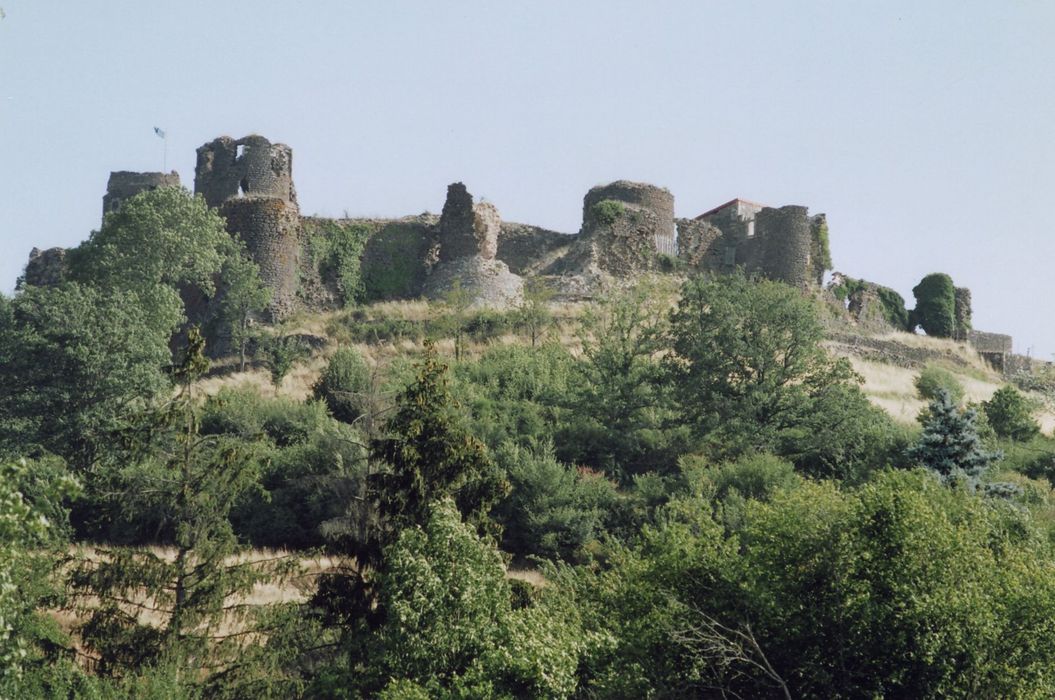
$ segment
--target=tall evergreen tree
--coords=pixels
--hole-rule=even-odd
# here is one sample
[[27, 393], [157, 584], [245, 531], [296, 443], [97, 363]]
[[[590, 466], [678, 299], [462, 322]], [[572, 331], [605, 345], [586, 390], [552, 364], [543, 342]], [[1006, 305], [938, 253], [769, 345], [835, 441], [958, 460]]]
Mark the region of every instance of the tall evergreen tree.
[[970, 484], [975, 484], [988, 468], [1000, 455], [986, 449], [979, 435], [975, 423], [978, 413], [972, 408], [960, 410], [946, 391], [940, 390], [938, 396], [929, 405], [922, 434], [919, 440], [909, 451], [909, 457], [936, 472], [947, 482], [964, 479]]

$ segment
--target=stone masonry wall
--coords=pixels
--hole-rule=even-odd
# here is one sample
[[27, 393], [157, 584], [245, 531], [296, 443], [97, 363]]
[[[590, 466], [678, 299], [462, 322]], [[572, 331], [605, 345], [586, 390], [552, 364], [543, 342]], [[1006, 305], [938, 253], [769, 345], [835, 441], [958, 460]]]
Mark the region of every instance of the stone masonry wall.
[[971, 329], [972, 313], [970, 289], [965, 287], [957, 287], [954, 292], [955, 304], [954, 311], [956, 327], [954, 334], [955, 338], [962, 341], [967, 339]]
[[462, 182], [449, 184], [439, 226], [440, 240], [440, 261], [450, 261], [477, 253], [479, 246], [474, 230], [473, 197]]
[[759, 271], [769, 279], [784, 282], [797, 288], [805, 289], [813, 284], [811, 269], [811, 227], [807, 208], [803, 206], [790, 205], [777, 208], [763, 208], [755, 217], [755, 238], [760, 249]]
[[110, 173], [106, 193], [103, 198], [103, 215], [117, 210], [122, 202], [142, 192], [165, 187], [180, 187], [180, 179], [176, 170], [169, 173], [155, 172], [143, 172], [118, 171]]
[[676, 219], [679, 257], [694, 271], [717, 271], [721, 269], [724, 256], [723, 233], [718, 227], [706, 221], [690, 219]]
[[195, 172], [195, 192], [202, 194], [209, 206], [217, 207], [227, 200], [245, 196], [273, 198], [296, 203], [296, 195], [292, 178], [292, 151], [288, 146], [279, 143], [273, 144], [267, 139], [256, 134], [236, 140], [224, 135], [197, 148], [197, 162]]
[[228, 231], [243, 241], [260, 270], [261, 280], [272, 292], [268, 311], [271, 319], [280, 319], [290, 314], [295, 308], [299, 277], [299, 263], [301, 248], [299, 233], [299, 213], [295, 205], [280, 199], [248, 198], [229, 200], [220, 209], [220, 214], [226, 218]]
[[651, 234], [656, 252], [671, 255], [677, 255], [676, 227], [674, 221], [674, 197], [669, 190], [649, 184], [622, 180], [590, 189], [584, 198], [583, 207], [583, 232], [592, 227], [593, 207], [600, 202], [607, 200], [619, 201], [633, 208], [651, 213]]
[[998, 353], [1008, 354], [1012, 352], [1013, 338], [1009, 335], [971, 330], [968, 334], [968, 343], [979, 352]]

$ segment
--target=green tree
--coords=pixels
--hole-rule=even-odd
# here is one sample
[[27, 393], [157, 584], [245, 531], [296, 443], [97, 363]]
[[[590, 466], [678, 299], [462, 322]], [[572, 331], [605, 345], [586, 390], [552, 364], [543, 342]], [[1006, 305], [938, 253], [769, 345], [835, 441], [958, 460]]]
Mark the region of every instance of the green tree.
[[163, 372], [170, 359], [168, 329], [159, 329], [134, 293], [119, 290], [110, 292], [74, 283], [52, 288], [29, 287], [7, 304], [7, 311], [0, 314], [0, 454], [32, 454], [41, 449], [63, 456], [75, 471], [86, 469], [95, 459], [98, 451], [123, 424], [125, 417], [170, 385]]
[[938, 337], [952, 337], [956, 330], [955, 301], [955, 286], [950, 276], [944, 273], [933, 273], [926, 276], [912, 290], [917, 303], [911, 315], [910, 323], [913, 327], [920, 326], [927, 335]]
[[466, 330], [469, 310], [472, 305], [472, 296], [469, 290], [462, 287], [460, 279], [456, 279], [450, 289], [443, 294], [443, 307], [447, 312], [448, 318], [455, 340], [455, 360], [460, 360], [464, 351]]
[[539, 341], [544, 338], [547, 328], [552, 324], [553, 318], [550, 302], [554, 295], [553, 290], [538, 278], [529, 278], [524, 282], [523, 298], [516, 311], [518, 323], [528, 330], [532, 348], [536, 347]]
[[990, 399], [981, 405], [992, 429], [998, 436], [1020, 442], [1027, 442], [1040, 433], [1040, 427], [1032, 415], [1032, 408], [1028, 399], [1010, 385], [1005, 385], [996, 391]]
[[[48, 661], [45, 647], [68, 649], [70, 645], [53, 621], [43, 613], [43, 608], [57, 599], [53, 573], [61, 557], [59, 549], [65, 545], [64, 535], [66, 512], [61, 505], [61, 500], [73, 494], [79, 485], [66, 474], [61, 465], [56, 469], [47, 464], [19, 461], [0, 463], [0, 697], [25, 697], [28, 680], [24, 677], [28, 666]], [[34, 480], [39, 482], [34, 489], [36, 498], [26, 497], [27, 487]]]
[[385, 426], [385, 435], [372, 441], [371, 453], [385, 468], [371, 476], [371, 490], [383, 525], [394, 533], [409, 525], [425, 523], [431, 502], [451, 496], [468, 521], [484, 530], [491, 529], [488, 514], [492, 505], [503, 495], [508, 487], [490, 457], [484, 444], [469, 433], [461, 407], [452, 397], [448, 387], [446, 366], [438, 361], [431, 345], [427, 345], [424, 358], [418, 366], [418, 374], [397, 400], [395, 412]]
[[276, 335], [268, 338], [263, 343], [263, 353], [270, 371], [271, 381], [276, 393], [287, 375], [296, 363], [304, 358], [306, 354], [306, 350], [300, 338], [294, 335]]
[[671, 350], [665, 360], [668, 379], [683, 415], [697, 434], [720, 454], [772, 450], [783, 444], [793, 450], [803, 427], [810, 424], [814, 436], [837, 428], [844, 417], [824, 404], [841, 405], [832, 391], [859, 381], [845, 360], [832, 359], [821, 345], [823, 331], [811, 302], [789, 286], [765, 280], [752, 281], [741, 275], [731, 275], [712, 281], [699, 277], [686, 283], [677, 309], [672, 313], [668, 344]]
[[180, 291], [183, 286], [194, 287], [210, 297], [215, 291], [214, 279], [227, 259], [237, 252], [233, 240], [225, 229], [224, 221], [217, 212], [207, 207], [203, 198], [193, 196], [182, 188], [161, 188], [141, 193], [125, 201], [117, 211], [108, 213], [99, 231], [93, 232], [89, 240], [69, 253], [72, 279], [108, 290], [123, 290], [137, 295], [141, 306], [159, 331], [172, 333], [183, 318]]
[[425, 523], [404, 529], [388, 551], [381, 586], [383, 604], [389, 615], [375, 636], [370, 661], [361, 670], [370, 685], [387, 687], [387, 697], [406, 697], [409, 688], [433, 698], [481, 697], [569, 697], [577, 684], [575, 674], [581, 644], [573, 615], [547, 599], [514, 610], [511, 591], [498, 550], [461, 520], [457, 506], [450, 499], [432, 505]]
[[963, 490], [945, 488], [924, 473], [889, 470], [860, 488], [841, 490], [835, 483], [806, 481], [771, 493], [765, 502], [747, 500], [740, 529], [732, 538], [710, 516], [706, 501], [695, 498], [673, 502], [656, 526], [645, 528], [638, 546], [613, 552], [609, 567], [566, 572], [557, 580], [576, 592], [587, 635], [606, 634], [611, 642], [590, 647], [580, 666], [593, 697], [885, 697], [1045, 697], [1055, 690], [1051, 669], [1055, 644], [1045, 631], [1055, 617], [1055, 580], [1049, 562], [1049, 546], [1030, 514], [993, 505]]
[[230, 335], [232, 346], [238, 349], [240, 364], [240, 371], [245, 371], [248, 345], [254, 339], [253, 324], [254, 318], [265, 310], [270, 299], [270, 290], [264, 286], [260, 279], [259, 268], [244, 251], [231, 253], [225, 261], [221, 274], [221, 279], [224, 286], [220, 300], [219, 316], [226, 332]]
[[582, 353], [577, 380], [567, 400], [570, 416], [561, 443], [561, 457], [567, 461], [589, 465], [628, 482], [634, 474], [652, 470], [673, 469], [678, 444], [670, 445], [671, 434], [662, 429], [671, 415], [670, 399], [663, 390], [661, 364], [656, 360], [667, 328], [667, 296], [654, 282], [641, 282], [632, 288], [613, 295], [585, 314], [581, 333]]
[[908, 452], [910, 458], [936, 472], [945, 481], [964, 479], [970, 484], [976, 484], [987, 469], [1001, 455], [986, 450], [979, 435], [975, 423], [978, 414], [974, 408], [960, 409], [954, 404], [947, 392], [940, 391], [939, 395], [929, 406], [919, 441]]

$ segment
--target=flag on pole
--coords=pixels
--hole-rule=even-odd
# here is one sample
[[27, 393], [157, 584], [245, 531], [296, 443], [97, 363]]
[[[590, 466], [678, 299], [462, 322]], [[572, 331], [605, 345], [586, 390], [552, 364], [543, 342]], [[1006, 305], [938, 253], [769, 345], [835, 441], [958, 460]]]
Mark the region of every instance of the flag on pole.
[[163, 139], [167, 137], [165, 131], [155, 126], [154, 129], [155, 134], [159, 137]]

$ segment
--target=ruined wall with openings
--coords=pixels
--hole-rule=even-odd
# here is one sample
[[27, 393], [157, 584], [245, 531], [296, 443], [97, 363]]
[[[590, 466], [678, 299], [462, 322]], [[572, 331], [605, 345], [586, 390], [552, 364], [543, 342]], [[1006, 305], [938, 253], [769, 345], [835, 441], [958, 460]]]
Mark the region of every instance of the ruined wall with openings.
[[106, 193], [103, 198], [103, 215], [116, 210], [120, 207], [121, 203], [142, 192], [167, 187], [180, 187], [180, 179], [176, 170], [169, 173], [153, 172], [111, 171], [108, 181]]
[[203, 145], [197, 149], [197, 161], [195, 171], [195, 192], [202, 194], [209, 206], [218, 207], [227, 200], [242, 197], [263, 197], [296, 203], [296, 195], [292, 177], [292, 149], [284, 144], [271, 142], [263, 136], [252, 135], [239, 139], [223, 136]]
[[280, 319], [295, 311], [299, 281], [299, 262], [302, 246], [300, 238], [300, 218], [292, 176], [292, 153], [290, 147], [279, 143], [273, 144], [262, 136], [252, 135], [238, 140], [224, 136], [198, 147], [195, 175], [195, 192], [202, 195], [208, 205], [217, 209], [227, 222], [227, 231], [244, 242], [250, 255], [260, 268], [261, 279], [272, 293], [267, 315], [273, 320]]

